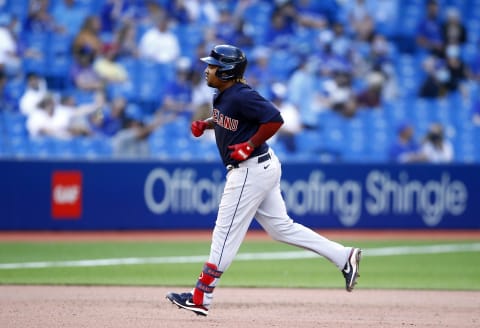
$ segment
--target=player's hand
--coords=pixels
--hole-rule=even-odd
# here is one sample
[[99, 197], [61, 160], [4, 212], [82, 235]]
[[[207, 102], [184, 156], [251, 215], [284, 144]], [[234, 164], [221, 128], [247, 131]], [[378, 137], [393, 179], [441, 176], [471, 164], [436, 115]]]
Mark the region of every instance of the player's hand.
[[249, 141], [246, 142], [242, 143], [228, 146], [228, 149], [232, 150], [232, 152], [230, 155], [231, 158], [240, 161], [246, 160], [251, 154], [253, 152], [254, 148]]
[[204, 132], [208, 125], [208, 123], [204, 121], [200, 120], [196, 120], [198, 121], [193, 121], [191, 124], [191, 130], [192, 134], [196, 137], [200, 137]]

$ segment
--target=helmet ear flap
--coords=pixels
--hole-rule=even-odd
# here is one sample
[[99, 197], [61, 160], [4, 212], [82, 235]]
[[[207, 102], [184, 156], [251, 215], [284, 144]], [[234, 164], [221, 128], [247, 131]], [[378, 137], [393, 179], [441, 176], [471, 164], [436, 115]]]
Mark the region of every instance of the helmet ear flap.
[[226, 81], [234, 78], [235, 76], [235, 65], [228, 65], [224, 67], [219, 67], [216, 72], [216, 76], [220, 79], [224, 81]]
[[229, 80], [233, 78], [233, 76], [228, 74], [225, 72], [221, 72], [217, 70], [216, 76], [220, 79], [224, 81], [225, 81]]

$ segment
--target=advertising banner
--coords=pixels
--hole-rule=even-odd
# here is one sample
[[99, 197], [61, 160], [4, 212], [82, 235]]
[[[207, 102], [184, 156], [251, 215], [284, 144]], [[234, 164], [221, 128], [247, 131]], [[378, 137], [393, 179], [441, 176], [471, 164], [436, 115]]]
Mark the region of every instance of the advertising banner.
[[[0, 230], [65, 230], [150, 229], [209, 229], [213, 227], [225, 180], [226, 169], [219, 164], [187, 162], [129, 162], [23, 161], [0, 161]], [[283, 164], [282, 190], [289, 213], [294, 220], [314, 228], [356, 228], [381, 229], [388, 228], [413, 229], [420, 228], [443, 229], [480, 229], [480, 165], [405, 165]]]

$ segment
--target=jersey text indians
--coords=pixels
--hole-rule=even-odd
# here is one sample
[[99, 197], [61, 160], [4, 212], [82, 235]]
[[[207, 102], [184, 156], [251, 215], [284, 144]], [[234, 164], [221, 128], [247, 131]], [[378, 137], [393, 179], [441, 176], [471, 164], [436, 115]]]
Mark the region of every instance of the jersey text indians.
[[213, 109], [213, 114], [212, 116], [215, 123], [224, 128], [232, 131], [236, 131], [238, 127], [238, 120], [230, 118], [230, 117], [220, 113], [221, 112], [217, 109]]

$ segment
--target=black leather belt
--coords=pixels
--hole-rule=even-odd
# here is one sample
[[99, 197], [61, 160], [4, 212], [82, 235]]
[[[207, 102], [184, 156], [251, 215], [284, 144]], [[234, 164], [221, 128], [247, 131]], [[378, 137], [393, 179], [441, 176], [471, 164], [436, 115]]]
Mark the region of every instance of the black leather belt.
[[[271, 159], [271, 157], [270, 153], [268, 153], [258, 156], [258, 164], [262, 163]], [[230, 164], [226, 166], [227, 170], [229, 171], [234, 168], [238, 168], [239, 166], [238, 162], [237, 164]]]
[[261, 155], [258, 157], [258, 162], [259, 164], [264, 162], [270, 159], [271, 157], [269, 153], [265, 153], [267, 154]]

